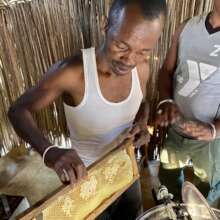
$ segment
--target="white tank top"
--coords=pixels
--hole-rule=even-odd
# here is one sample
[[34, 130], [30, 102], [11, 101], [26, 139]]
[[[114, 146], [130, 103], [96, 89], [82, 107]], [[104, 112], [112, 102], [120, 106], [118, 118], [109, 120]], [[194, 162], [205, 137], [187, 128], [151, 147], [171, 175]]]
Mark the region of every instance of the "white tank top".
[[95, 50], [94, 48], [82, 49], [85, 87], [84, 97], [82, 101], [78, 106], [74, 107], [68, 105], [64, 103], [64, 107], [68, 129], [69, 129], [71, 142], [72, 146], [77, 152], [84, 163], [87, 166], [94, 162], [102, 156], [108, 150], [104, 147], [112, 142], [115, 138], [127, 128], [131, 126], [141, 104], [143, 96], [136, 68], [132, 70], [132, 84], [129, 96], [123, 101], [118, 103], [110, 102], [103, 97], [100, 87], [97, 71]]

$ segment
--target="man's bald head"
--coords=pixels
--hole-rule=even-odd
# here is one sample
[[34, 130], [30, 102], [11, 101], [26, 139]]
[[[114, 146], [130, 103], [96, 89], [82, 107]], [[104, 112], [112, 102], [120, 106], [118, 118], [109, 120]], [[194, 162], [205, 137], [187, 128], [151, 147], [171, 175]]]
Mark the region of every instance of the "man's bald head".
[[111, 26], [117, 24], [117, 23], [119, 20], [118, 18], [120, 17], [121, 13], [125, 7], [131, 6], [134, 5], [140, 8], [140, 12], [141, 16], [143, 16], [144, 19], [151, 21], [155, 19], [158, 19], [161, 15], [162, 13], [165, 17], [167, 8], [166, 5], [166, 0], [114, 0], [110, 9], [109, 14], [109, 21], [108, 25]]

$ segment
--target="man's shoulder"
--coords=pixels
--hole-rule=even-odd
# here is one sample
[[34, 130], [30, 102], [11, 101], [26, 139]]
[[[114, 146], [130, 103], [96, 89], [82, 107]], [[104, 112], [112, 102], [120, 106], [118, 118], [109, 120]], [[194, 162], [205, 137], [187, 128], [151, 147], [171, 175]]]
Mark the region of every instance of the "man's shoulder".
[[83, 65], [83, 63], [82, 56], [80, 52], [78, 52], [76, 53], [71, 56], [64, 59], [60, 61], [58, 61], [58, 70], [66, 73], [71, 72], [71, 71], [78, 72], [79, 69], [82, 69]]
[[188, 27], [192, 27], [190, 28], [194, 27], [198, 27], [199, 23], [200, 24], [204, 25], [206, 17], [208, 16], [206, 15], [197, 15], [199, 16], [195, 16], [186, 20], [185, 25]]
[[74, 75], [76, 76], [80, 73], [81, 73], [83, 68], [83, 64], [82, 55], [78, 52], [71, 56], [63, 59], [63, 60], [58, 61], [55, 63], [48, 69], [47, 74], [54, 74], [65, 75], [65, 76], [70, 74], [74, 76]]
[[193, 17], [189, 19], [188, 18], [188, 22], [197, 23], [202, 21], [200, 20], [202, 20], [206, 19], [207, 15], [208, 14], [203, 14], [205, 15], [198, 15]]
[[45, 74], [42, 81], [47, 85], [57, 85], [60, 87], [68, 89], [68, 88], [73, 86], [79, 82], [79, 80], [83, 79], [83, 64], [82, 57], [80, 53], [76, 53], [76, 54], [62, 60], [58, 61], [52, 65], [50, 67], [46, 73]]

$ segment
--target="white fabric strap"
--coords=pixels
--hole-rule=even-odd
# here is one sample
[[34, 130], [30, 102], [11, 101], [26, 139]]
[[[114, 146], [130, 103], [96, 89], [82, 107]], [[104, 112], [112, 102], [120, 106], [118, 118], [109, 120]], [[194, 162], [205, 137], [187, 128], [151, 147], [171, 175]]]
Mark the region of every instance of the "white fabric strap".
[[42, 157], [42, 158], [45, 165], [45, 157], [47, 153], [50, 149], [57, 148], [59, 148], [55, 145], [52, 145], [48, 147], [44, 150]]
[[213, 140], [216, 139], [217, 132], [216, 129], [215, 125], [213, 123], [209, 123], [209, 124], [211, 127], [212, 128]]
[[174, 103], [174, 100], [172, 99], [163, 99], [165, 100], [160, 101], [157, 106], [157, 110], [162, 104], [167, 103]]

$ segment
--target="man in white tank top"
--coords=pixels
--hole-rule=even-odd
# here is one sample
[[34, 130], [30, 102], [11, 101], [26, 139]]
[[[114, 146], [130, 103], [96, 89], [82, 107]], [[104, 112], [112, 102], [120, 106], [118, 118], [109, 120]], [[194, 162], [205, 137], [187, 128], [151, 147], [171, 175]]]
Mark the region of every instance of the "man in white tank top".
[[[46, 165], [54, 170], [63, 182], [69, 181], [73, 186], [76, 181], [86, 176], [86, 166], [92, 163], [103, 155], [107, 151], [106, 146], [120, 135], [125, 129], [129, 129], [133, 125], [135, 117], [137, 126], [135, 130], [143, 137], [139, 139], [146, 141], [147, 106], [145, 102], [146, 84], [149, 77], [148, 57], [155, 46], [159, 38], [163, 28], [166, 11], [166, 0], [115, 0], [110, 10], [109, 17], [104, 26], [104, 30], [106, 34], [106, 39], [98, 49], [92, 48], [82, 50], [82, 54], [76, 55], [54, 65], [37, 85], [22, 96], [16, 102], [9, 110], [9, 117], [15, 129], [22, 138], [31, 144], [43, 157]], [[37, 127], [31, 114], [45, 108], [60, 96], [63, 96], [64, 107], [72, 145], [72, 149], [62, 149], [55, 146], [45, 137]], [[120, 210], [120, 218], [117, 213], [113, 219], [135, 219], [141, 206], [140, 193], [139, 185], [135, 184], [124, 195], [127, 201]]]
[[[182, 168], [192, 162], [195, 175], [203, 182], [208, 182], [210, 187], [207, 199], [214, 206], [220, 197], [220, 100], [220, 0], [214, 0], [214, 10], [207, 15], [195, 17], [182, 25], [177, 31], [173, 38], [171, 47], [168, 53], [160, 74], [160, 101], [158, 109], [157, 122], [162, 126], [166, 126], [170, 125], [164, 147], [161, 153], [161, 161], [165, 170], [161, 168], [161, 179], [164, 184], [169, 185], [172, 181], [169, 180], [176, 178], [176, 182], [179, 174]], [[178, 184], [170, 186], [170, 190], [178, 188]], [[201, 182], [198, 187], [202, 185]]]

